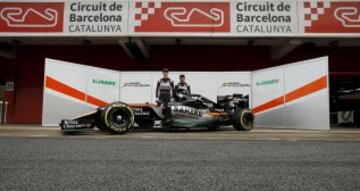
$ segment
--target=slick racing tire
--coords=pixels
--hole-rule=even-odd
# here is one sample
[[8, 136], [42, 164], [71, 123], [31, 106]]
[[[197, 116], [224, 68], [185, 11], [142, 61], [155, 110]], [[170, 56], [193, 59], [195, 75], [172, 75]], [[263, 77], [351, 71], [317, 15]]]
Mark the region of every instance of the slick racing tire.
[[239, 130], [248, 131], [252, 129], [254, 124], [254, 116], [250, 109], [236, 109], [232, 115], [232, 119], [233, 127], [237, 130]]
[[109, 104], [101, 113], [100, 117], [101, 121], [108, 130], [112, 133], [117, 134], [121, 134], [125, 133], [131, 129], [133, 127], [134, 123], [134, 118], [135, 118], [133, 110], [126, 104], [121, 102], [116, 102]]

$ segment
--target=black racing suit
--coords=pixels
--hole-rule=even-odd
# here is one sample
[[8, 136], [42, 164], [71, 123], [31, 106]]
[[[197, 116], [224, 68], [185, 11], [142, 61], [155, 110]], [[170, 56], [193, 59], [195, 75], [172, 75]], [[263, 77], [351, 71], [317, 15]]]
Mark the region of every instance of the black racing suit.
[[170, 78], [162, 78], [158, 81], [156, 91], [156, 96], [158, 99], [159, 103], [163, 104], [164, 108], [163, 110], [164, 118], [166, 119], [170, 119], [171, 115], [171, 112], [169, 106], [168, 108], [168, 103], [170, 102], [174, 95], [174, 85], [173, 80], [172, 82]]
[[181, 99], [178, 96], [179, 93], [183, 93], [189, 95], [191, 94], [190, 85], [185, 82], [179, 82], [175, 87], [175, 95], [178, 101], [179, 100]]

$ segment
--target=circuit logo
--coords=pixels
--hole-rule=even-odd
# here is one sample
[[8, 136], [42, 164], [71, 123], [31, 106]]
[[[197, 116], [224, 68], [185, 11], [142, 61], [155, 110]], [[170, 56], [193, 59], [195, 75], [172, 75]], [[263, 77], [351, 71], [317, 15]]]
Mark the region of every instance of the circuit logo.
[[339, 7], [334, 11], [334, 15], [336, 19], [342, 23], [343, 27], [350, 28], [360, 28], [360, 13], [357, 7]]
[[63, 24], [64, 3], [42, 3], [0, 3], [0, 32], [62, 32]]
[[[164, 17], [168, 20], [169, 20], [172, 26], [175, 27], [220, 27], [224, 25], [224, 13], [221, 9], [213, 8], [210, 9], [208, 13], [200, 9], [196, 8], [187, 9], [184, 7], [169, 7], [171, 8], [167, 8], [164, 12]], [[203, 15], [203, 17], [207, 18], [208, 22], [195, 22], [191, 20], [195, 18], [196, 13], [197, 14]]]
[[147, 2], [135, 2], [135, 32], [229, 32], [230, 28], [229, 3], [227, 2], [222, 3], [198, 2]]
[[305, 1], [303, 5], [304, 7], [304, 29], [306, 33], [360, 33], [360, 2], [344, 1], [343, 2], [339, 1], [335, 2], [329, 1]]

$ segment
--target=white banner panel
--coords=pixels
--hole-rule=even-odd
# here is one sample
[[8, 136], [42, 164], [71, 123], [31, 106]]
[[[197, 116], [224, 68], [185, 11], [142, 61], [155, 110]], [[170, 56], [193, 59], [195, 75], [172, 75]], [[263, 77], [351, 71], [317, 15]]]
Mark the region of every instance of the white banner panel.
[[251, 109], [251, 72], [218, 72], [217, 88], [217, 94], [220, 95], [230, 95], [235, 93], [236, 94], [241, 94], [244, 96], [248, 96], [249, 98], [249, 106]]
[[86, 90], [87, 68], [84, 66], [79, 65], [52, 59], [46, 59], [45, 62], [44, 87], [43, 100], [42, 125], [45, 126], [50, 126], [57, 125], [62, 118], [71, 118], [85, 112], [92, 110], [92, 107], [85, 104], [86, 94], [85, 95]]
[[[284, 76], [284, 72], [283, 68], [270, 68], [256, 71], [252, 73], [252, 97], [253, 111], [256, 115], [256, 126], [276, 127], [283, 127], [284, 115], [282, 107], [284, 102], [284, 82], [285, 84]], [[270, 111], [277, 110], [274, 112]]]
[[120, 95], [121, 101], [128, 103], [143, 103], [148, 102], [153, 103], [155, 100], [154, 101], [153, 96], [155, 93], [155, 86], [153, 82], [153, 72], [121, 72], [120, 79]]
[[172, 75], [172, 80], [173, 78], [175, 84], [179, 82], [179, 77], [180, 73], [185, 75], [187, 80], [185, 81], [190, 84], [192, 93], [195, 94], [200, 94], [204, 96], [213, 101], [217, 101], [216, 100], [218, 94], [217, 89], [217, 81], [220, 76], [217, 73], [213, 72], [174, 72]]
[[54, 79], [57, 80], [61, 80], [61, 82], [70, 86], [80, 91], [85, 92], [86, 90], [86, 79], [88, 70], [87, 67], [80, 65], [62, 61], [50, 59], [46, 59], [45, 62], [45, 77], [49, 77]]
[[[183, 73], [186, 77], [186, 82], [190, 85], [192, 94], [201, 94], [214, 101], [216, 101], [217, 95], [226, 95], [236, 93], [250, 96], [251, 89], [250, 85], [251, 79], [251, 72], [181, 72], [177, 71], [175, 72], [170, 72], [169, 76], [173, 81], [175, 86], [179, 81], [179, 75]], [[155, 94], [157, 82], [162, 76], [162, 72], [121, 72], [121, 82], [120, 99], [126, 102], [131, 103], [155, 102], [156, 100]]]
[[252, 80], [253, 88], [253, 112], [256, 114], [255, 121], [256, 126], [265, 127], [274, 127], [296, 129], [314, 129], [327, 130], [330, 128], [329, 119], [329, 99], [328, 76], [328, 57], [314, 59], [281, 66], [253, 72]]
[[102, 69], [95, 67], [88, 67], [87, 80], [87, 103], [94, 105], [94, 106], [103, 105], [102, 103], [110, 103], [119, 100], [120, 83], [119, 78], [119, 72], [111, 70]]
[[284, 107], [285, 117], [285, 121], [284, 125], [286, 128], [309, 129], [329, 129], [330, 124], [329, 113], [329, 99], [328, 76], [328, 57], [299, 62], [285, 68], [285, 79], [286, 83], [285, 90], [285, 103]]
[[98, 107], [114, 101], [119, 100], [119, 73], [115, 71], [82, 65], [51, 59], [46, 59], [45, 63], [44, 86], [43, 106], [42, 123], [43, 126], [50, 126], [57, 125], [61, 119], [72, 118], [79, 115], [93, 110]]

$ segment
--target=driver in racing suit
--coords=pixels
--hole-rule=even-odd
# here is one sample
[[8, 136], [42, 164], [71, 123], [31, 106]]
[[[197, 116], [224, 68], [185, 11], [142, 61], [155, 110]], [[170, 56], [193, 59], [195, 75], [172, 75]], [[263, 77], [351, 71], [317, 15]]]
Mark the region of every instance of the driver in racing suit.
[[163, 112], [165, 120], [165, 121], [170, 119], [171, 117], [171, 111], [169, 107], [168, 108], [168, 103], [170, 102], [174, 95], [174, 84], [172, 80], [168, 77], [169, 72], [168, 69], [164, 68], [162, 72], [163, 74], [163, 78], [160, 79], [157, 84], [156, 91], [156, 98], [158, 99], [158, 103], [163, 105], [164, 107]]
[[185, 82], [185, 75], [183, 74], [182, 73], [179, 77], [180, 81], [175, 87], [175, 95], [178, 101], [179, 100], [186, 100], [186, 98], [180, 96], [181, 92], [182, 93], [188, 96], [191, 94], [190, 86], [189, 84]]

